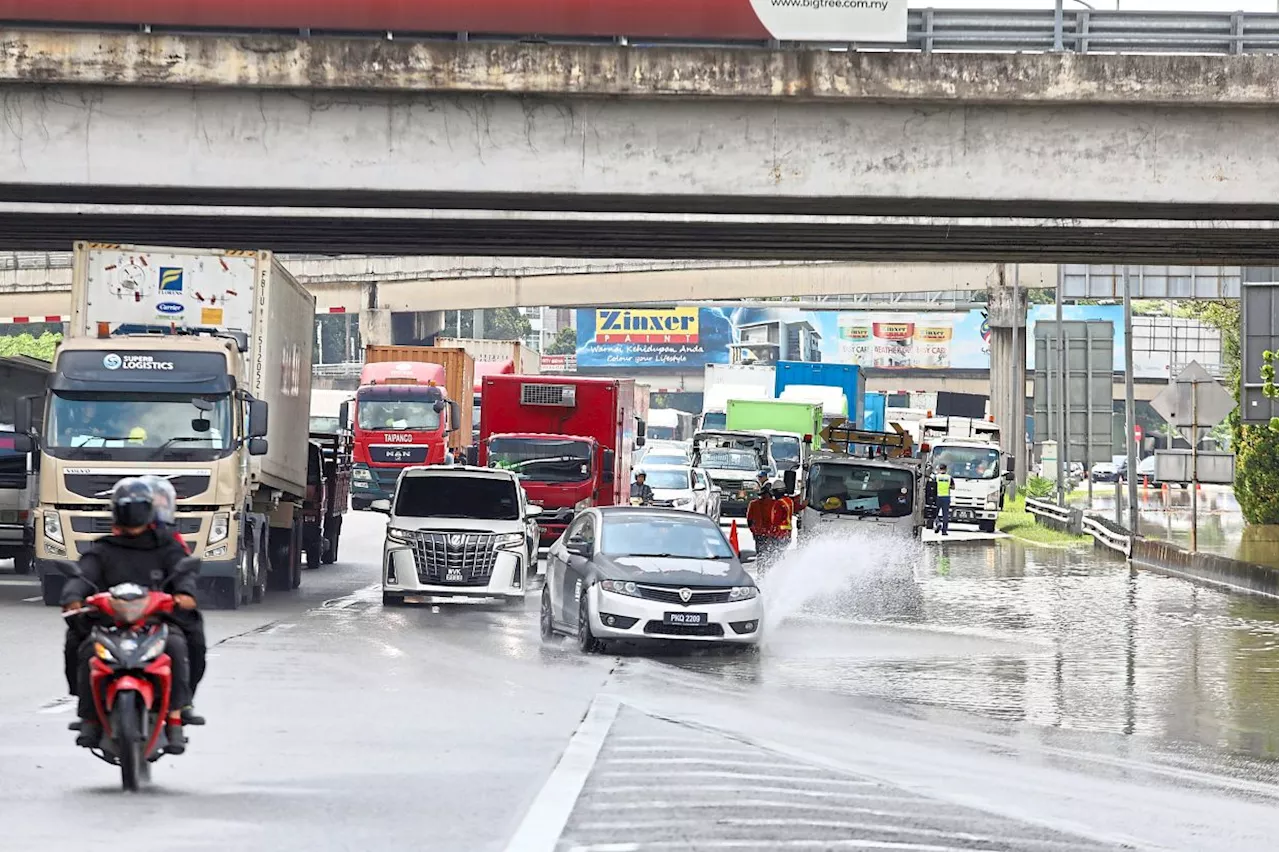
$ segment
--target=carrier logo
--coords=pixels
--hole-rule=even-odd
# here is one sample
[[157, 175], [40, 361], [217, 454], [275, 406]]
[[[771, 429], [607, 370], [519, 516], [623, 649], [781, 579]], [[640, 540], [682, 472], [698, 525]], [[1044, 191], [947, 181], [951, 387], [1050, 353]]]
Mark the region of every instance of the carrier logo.
[[160, 313], [168, 315], [172, 315], [181, 314], [185, 309], [181, 303], [173, 302], [161, 302], [156, 305], [156, 310]]
[[600, 309], [596, 311], [595, 343], [697, 343], [699, 339], [698, 309], [693, 307], [668, 309]]
[[408, 434], [384, 433], [384, 440], [388, 443], [412, 443], [413, 439], [413, 436]]
[[184, 278], [184, 270], [181, 268], [167, 267], [159, 267], [160, 290], [163, 292], [174, 292], [179, 293], [183, 292]]
[[103, 366], [108, 370], [116, 370], [120, 368], [122, 364], [122, 359], [117, 353], [107, 353], [103, 359]]

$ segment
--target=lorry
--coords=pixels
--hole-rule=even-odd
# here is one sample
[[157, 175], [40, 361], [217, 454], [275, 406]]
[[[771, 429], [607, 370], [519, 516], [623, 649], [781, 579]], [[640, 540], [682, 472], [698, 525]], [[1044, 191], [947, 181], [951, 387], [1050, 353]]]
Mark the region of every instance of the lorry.
[[74, 559], [112, 527], [108, 497], [120, 478], [150, 474], [166, 477], [176, 490], [177, 529], [202, 564], [197, 584], [219, 605], [232, 608], [262, 597], [268, 589], [295, 589], [301, 581], [302, 505], [307, 494], [308, 432], [297, 427], [309, 417], [315, 300], [268, 251], [172, 248], [77, 242], [74, 249], [70, 318], [65, 337], [55, 352], [39, 432], [31, 404], [18, 406], [16, 429], [38, 445], [40, 477], [34, 544], [44, 603], [57, 605], [63, 581], [52, 560]]
[[[775, 382], [773, 396], [779, 399], [822, 403], [824, 419], [830, 421], [846, 421], [857, 428], [863, 428], [864, 418], [865, 373], [858, 365], [818, 362], [780, 361], [775, 367]], [[838, 397], [828, 388], [837, 388], [840, 392]]]
[[474, 384], [474, 360], [461, 348], [369, 345], [366, 349], [366, 356], [355, 398], [352, 485], [352, 509], [366, 510], [374, 499], [390, 499], [401, 470], [412, 465], [452, 463], [472, 440], [472, 406], [459, 404], [471, 398]]
[[727, 402], [731, 399], [774, 399], [774, 367], [734, 364], [707, 364], [704, 371], [703, 411], [696, 425], [697, 430], [710, 429], [725, 429]]
[[525, 375], [538, 375], [541, 371], [541, 353], [516, 340], [495, 340], [475, 338], [459, 338], [437, 337], [434, 346], [465, 349], [475, 361], [472, 408], [471, 440], [474, 445], [479, 439], [481, 412], [481, 393], [483, 378], [489, 375], [518, 374]]
[[51, 366], [51, 362], [20, 355], [0, 358], [0, 384], [6, 391], [0, 395], [0, 558], [12, 558], [16, 574], [29, 574], [34, 565], [32, 512], [38, 492], [38, 469], [33, 462], [39, 459], [27, 450], [28, 440], [18, 438], [12, 429], [20, 400], [43, 398]]
[[681, 442], [690, 440], [694, 431], [694, 415], [677, 409], [663, 408], [650, 409], [647, 419], [646, 437], [651, 440], [670, 441]]
[[704, 469], [721, 492], [721, 517], [745, 518], [748, 505], [759, 493], [757, 477], [761, 471], [767, 471], [771, 480], [780, 474], [772, 455], [769, 437], [756, 432], [725, 430], [703, 430], [694, 434], [692, 467]]
[[862, 428], [871, 431], [884, 431], [888, 428], [887, 413], [887, 396], [882, 392], [867, 392], [864, 396], [864, 410]]
[[813, 456], [807, 472], [807, 499], [802, 505], [797, 526], [803, 537], [867, 528], [895, 530], [918, 538], [925, 523], [924, 511], [926, 478], [921, 461], [908, 458], [865, 458], [836, 451], [825, 450]]
[[311, 431], [309, 444], [307, 493], [303, 506], [303, 545], [307, 567], [313, 569], [336, 562], [343, 521], [350, 499], [354, 440], [350, 430], [343, 428], [333, 431]]
[[547, 546], [563, 532], [578, 511], [594, 506], [627, 505], [629, 495], [632, 449], [644, 445], [645, 424], [636, 414], [636, 386], [633, 380], [558, 376], [495, 375], [484, 379], [482, 405], [485, 411], [479, 448], [479, 465], [515, 471], [532, 504], [540, 507], [540, 543]]
[[818, 449], [821, 444], [820, 433], [823, 426], [823, 411], [820, 405], [780, 400], [729, 400], [727, 414], [727, 429], [732, 430], [761, 432], [769, 437], [772, 456], [780, 471], [797, 469], [803, 466], [810, 451]]
[[349, 420], [344, 422], [339, 419], [343, 403], [349, 403], [354, 397], [354, 391], [346, 390], [318, 389], [313, 388], [310, 402], [309, 431], [331, 434], [341, 430], [349, 432], [351, 427]]
[[932, 520], [937, 515], [936, 496], [936, 476], [940, 465], [945, 464], [951, 478], [950, 501], [952, 522], [977, 525], [981, 532], [994, 533], [999, 512], [1004, 503], [1005, 494], [1013, 485], [1013, 456], [1001, 453], [998, 428], [992, 434], [979, 431], [971, 437], [938, 437], [929, 434], [926, 419], [927, 452], [923, 443], [921, 448], [926, 454], [930, 479], [926, 493], [926, 519]]

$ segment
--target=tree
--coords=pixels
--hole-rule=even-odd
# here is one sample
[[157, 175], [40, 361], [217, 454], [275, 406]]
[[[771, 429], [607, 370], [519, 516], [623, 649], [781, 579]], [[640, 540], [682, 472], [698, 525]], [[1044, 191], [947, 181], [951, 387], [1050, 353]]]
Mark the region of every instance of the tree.
[[577, 349], [577, 341], [576, 330], [570, 326], [560, 330], [545, 350], [545, 354], [556, 355], [566, 355], [575, 354]]
[[51, 362], [57, 345], [62, 340], [62, 335], [57, 333], [45, 332], [38, 339], [27, 333], [16, 335], [0, 336], [0, 356], [12, 356], [23, 355]]
[[484, 335], [485, 339], [514, 340], [524, 341], [532, 332], [532, 325], [528, 317], [517, 308], [499, 308], [495, 309], [486, 309], [484, 319], [485, 326]]

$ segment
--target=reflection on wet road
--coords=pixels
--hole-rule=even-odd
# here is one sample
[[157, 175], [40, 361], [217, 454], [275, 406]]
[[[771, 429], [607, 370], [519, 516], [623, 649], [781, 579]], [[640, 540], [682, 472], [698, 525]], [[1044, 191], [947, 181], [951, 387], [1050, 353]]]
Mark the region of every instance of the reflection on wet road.
[[851, 542], [791, 556], [790, 561], [762, 579], [766, 596], [801, 597], [816, 572], [837, 579], [822, 595], [798, 603], [788, 621], [772, 623], [769, 641], [759, 659], [690, 658], [671, 661], [688, 669], [785, 688], [803, 688], [966, 711], [994, 719], [1076, 731], [1134, 735], [1200, 748], [1217, 762], [1234, 755], [1271, 764], [1277, 754], [1277, 614], [1274, 602], [1226, 594], [1147, 572], [1133, 570], [1093, 549], [1029, 547], [1010, 541], [878, 551], [884, 545]]

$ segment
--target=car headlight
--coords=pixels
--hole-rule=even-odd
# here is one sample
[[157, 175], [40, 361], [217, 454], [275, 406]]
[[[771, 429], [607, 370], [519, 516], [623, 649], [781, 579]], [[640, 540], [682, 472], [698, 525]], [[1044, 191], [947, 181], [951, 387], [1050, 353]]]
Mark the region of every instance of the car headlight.
[[506, 533], [497, 535], [496, 547], [503, 549], [514, 549], [519, 550], [524, 548], [526, 541], [523, 533]]
[[752, 599], [758, 597], [758, 588], [755, 586], [740, 586], [734, 587], [730, 590], [729, 600], [732, 602]]
[[640, 594], [635, 583], [630, 581], [621, 581], [605, 580], [600, 583], [602, 590], [616, 594], [639, 597]]
[[389, 540], [401, 543], [411, 543], [414, 531], [412, 530], [390, 527], [388, 527], [386, 533]]
[[220, 542], [226, 539], [229, 533], [229, 528], [230, 514], [225, 512], [222, 512], [213, 514], [208, 541], [210, 545]]
[[44, 535], [48, 538], [61, 544], [65, 544], [59, 513], [54, 512], [45, 512], [43, 516], [43, 525]]
[[357, 467], [352, 470], [351, 474], [353, 480], [366, 480], [364, 481], [372, 480], [372, 474], [369, 469]]
[[673, 500], [673, 505], [676, 507], [690, 507], [695, 503], [692, 497], [681, 497]]

